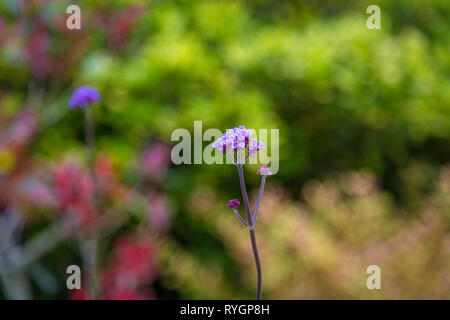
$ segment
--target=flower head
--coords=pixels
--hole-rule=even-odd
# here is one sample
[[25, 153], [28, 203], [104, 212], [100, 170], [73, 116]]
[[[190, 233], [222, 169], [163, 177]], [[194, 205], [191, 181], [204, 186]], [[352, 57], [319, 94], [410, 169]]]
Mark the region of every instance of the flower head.
[[74, 109], [78, 107], [79, 108], [84, 108], [88, 106], [89, 104], [98, 102], [101, 98], [100, 94], [95, 88], [87, 86], [81, 86], [76, 89], [73, 93], [68, 102], [69, 106], [69, 108]]
[[238, 127], [233, 127], [232, 129], [228, 129], [223, 135], [211, 145], [219, 150], [224, 153], [228, 150], [234, 151], [241, 150], [245, 150], [248, 148], [249, 157], [253, 157], [256, 153], [256, 152], [264, 147], [264, 145], [256, 139], [250, 139], [250, 137], [254, 132], [252, 129], [246, 129], [243, 125]]
[[229, 200], [228, 204], [227, 202], [227, 207], [230, 208], [237, 209], [239, 207], [240, 203], [238, 199], [231, 199], [233, 200]]
[[270, 170], [267, 166], [268, 165], [263, 165], [257, 172], [258, 175], [264, 175], [264, 176], [268, 175], [272, 175], [271, 171]]

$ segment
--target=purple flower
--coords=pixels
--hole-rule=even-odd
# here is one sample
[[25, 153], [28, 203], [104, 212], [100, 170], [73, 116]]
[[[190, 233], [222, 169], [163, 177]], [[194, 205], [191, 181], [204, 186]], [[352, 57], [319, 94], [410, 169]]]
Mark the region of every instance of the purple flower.
[[264, 147], [263, 143], [258, 141], [257, 139], [252, 139], [252, 141], [250, 143], [248, 148], [249, 152], [249, 156], [252, 157], [256, 154], [256, 152]]
[[270, 170], [267, 166], [268, 165], [263, 165], [257, 172], [258, 175], [264, 175], [264, 176], [268, 175], [272, 175], [271, 171]]
[[254, 156], [258, 150], [263, 149], [264, 145], [256, 139], [250, 140], [250, 136], [255, 132], [250, 129], [246, 129], [243, 125], [238, 127], [233, 127], [232, 129], [228, 129], [223, 135], [212, 144], [213, 147], [219, 150], [224, 153], [228, 150], [236, 151], [240, 149], [245, 151], [248, 147], [248, 153], [250, 157]]
[[69, 106], [69, 108], [74, 109], [78, 107], [80, 108], [84, 108], [88, 106], [89, 104], [98, 102], [101, 98], [100, 94], [95, 88], [87, 86], [81, 86], [76, 89], [73, 93], [68, 102]]
[[229, 200], [228, 204], [227, 202], [227, 207], [230, 208], [237, 209], [239, 207], [240, 203], [238, 199], [231, 199], [233, 200]]

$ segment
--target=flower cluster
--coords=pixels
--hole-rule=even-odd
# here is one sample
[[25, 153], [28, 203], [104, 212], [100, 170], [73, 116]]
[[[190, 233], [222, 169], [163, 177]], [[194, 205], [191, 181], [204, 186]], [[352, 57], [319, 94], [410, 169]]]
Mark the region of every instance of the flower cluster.
[[250, 140], [250, 136], [255, 132], [252, 129], [246, 129], [243, 125], [238, 127], [233, 127], [232, 129], [228, 129], [223, 135], [212, 144], [213, 147], [219, 150], [224, 153], [228, 150], [235, 151], [240, 150], [244, 150], [248, 148], [248, 156], [253, 157], [256, 153], [256, 152], [264, 147], [263, 143], [254, 138]]

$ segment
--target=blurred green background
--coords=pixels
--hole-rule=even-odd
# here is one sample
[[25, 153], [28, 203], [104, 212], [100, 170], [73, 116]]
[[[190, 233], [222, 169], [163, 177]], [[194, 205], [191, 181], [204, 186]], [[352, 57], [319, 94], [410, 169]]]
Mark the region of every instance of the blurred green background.
[[[32, 105], [37, 111], [38, 126], [28, 150], [29, 158], [47, 167], [64, 158], [83, 158], [83, 115], [67, 109], [67, 100], [76, 85], [96, 86], [103, 98], [99, 105], [93, 106], [98, 151], [111, 159], [122, 183], [132, 186], [140, 177], [135, 168], [138, 152], [154, 139], [171, 145], [171, 131], [184, 127], [192, 132], [194, 120], [203, 120], [203, 129], [216, 128], [223, 130], [240, 124], [253, 129], [280, 129], [280, 168], [278, 174], [268, 179], [256, 232], [263, 265], [263, 299], [423, 299], [450, 298], [450, 2], [446, 0], [336, 1], [129, 1], [76, 1], [81, 8], [82, 30], [65, 29], [66, 9], [71, 1], [0, 1], [0, 131], [25, 108]], [[156, 299], [245, 299], [254, 297], [256, 275], [248, 234], [225, 205], [230, 198], [240, 198], [237, 170], [233, 165], [171, 165], [156, 188], [167, 196], [171, 224], [167, 231], [151, 238], [157, 250], [154, 259], [156, 276], [149, 286]], [[55, 290], [46, 291], [32, 280], [33, 298], [66, 298], [64, 265], [79, 261], [78, 251], [69, 240], [41, 258], [58, 284]], [[52, 221], [52, 216], [32, 208], [22, 239], [23, 243]], [[106, 253], [115, 235], [143, 224], [142, 207], [127, 208], [126, 213], [135, 216], [102, 242]], [[366, 289], [366, 268], [374, 263], [382, 269], [381, 291]], [[381, 6], [381, 30], [368, 30], [366, 8], [372, 3]], [[247, 186], [254, 206], [259, 185], [256, 165], [246, 166]], [[0, 169], [3, 179], [13, 172], [17, 155], [0, 150]]]

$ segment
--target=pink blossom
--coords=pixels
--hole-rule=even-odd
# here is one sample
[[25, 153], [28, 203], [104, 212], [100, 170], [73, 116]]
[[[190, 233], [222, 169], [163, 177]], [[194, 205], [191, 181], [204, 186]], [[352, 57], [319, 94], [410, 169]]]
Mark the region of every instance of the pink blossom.
[[135, 238], [124, 236], [117, 240], [114, 248], [115, 254], [113, 258], [102, 273], [102, 287], [106, 295], [112, 292], [136, 290], [140, 285], [146, 284], [156, 276], [154, 265], [155, 246], [149, 238]]
[[170, 147], [166, 144], [162, 142], [157, 141], [152, 143], [147, 147], [143, 150], [140, 156], [138, 165], [139, 171], [143, 174], [148, 178], [152, 180], [160, 180], [167, 170], [169, 166], [170, 162]]
[[230, 208], [237, 209], [239, 207], [240, 203], [238, 199], [231, 199], [233, 200], [229, 200], [228, 204], [227, 202], [227, 207]]
[[21, 184], [20, 196], [24, 201], [32, 206], [44, 208], [52, 208], [57, 206], [58, 201], [52, 189], [44, 183], [36, 179], [28, 179]]
[[74, 165], [66, 163], [59, 166], [54, 175], [54, 182], [57, 196], [61, 209], [65, 212], [74, 212], [80, 219], [83, 224], [87, 224], [91, 223], [93, 215], [92, 201], [93, 189], [93, 185], [91, 180], [89, 174]]
[[263, 165], [257, 172], [258, 175], [272, 175], [271, 171], [270, 170], [267, 166], [268, 165]]
[[147, 211], [147, 215], [151, 228], [159, 232], [167, 231], [170, 225], [170, 214], [166, 196], [163, 194], [157, 192], [153, 192], [148, 196]]

